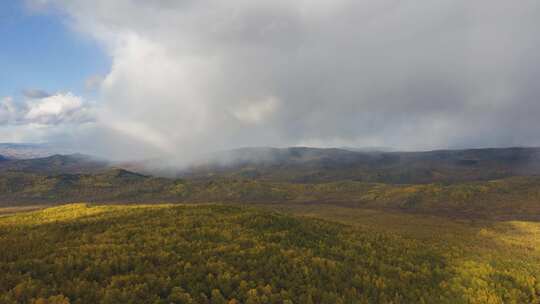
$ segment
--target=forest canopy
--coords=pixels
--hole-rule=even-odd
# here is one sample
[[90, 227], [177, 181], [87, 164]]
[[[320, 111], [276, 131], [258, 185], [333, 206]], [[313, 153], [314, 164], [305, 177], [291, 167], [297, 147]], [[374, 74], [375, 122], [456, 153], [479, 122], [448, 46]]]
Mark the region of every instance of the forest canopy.
[[0, 281], [0, 303], [378, 303], [538, 303], [540, 292], [538, 267], [522, 264], [518, 267], [502, 267], [471, 261], [466, 265], [458, 265], [434, 246], [415, 240], [322, 220], [294, 216], [254, 208], [220, 205], [177, 206], [167, 205], [111, 206], [91, 206], [84, 204], [73, 204], [38, 211], [7, 216], [0, 218]]

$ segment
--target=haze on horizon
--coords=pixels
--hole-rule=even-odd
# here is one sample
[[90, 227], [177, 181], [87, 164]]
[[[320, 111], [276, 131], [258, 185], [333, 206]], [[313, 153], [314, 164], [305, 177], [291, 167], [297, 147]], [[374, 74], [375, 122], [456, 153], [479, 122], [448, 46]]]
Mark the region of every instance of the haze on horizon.
[[[60, 21], [64, 28], [82, 39], [94, 42], [110, 63], [106, 72], [86, 75], [84, 90], [74, 90], [66, 81], [66, 87], [52, 93], [32, 82], [18, 94], [0, 91], [0, 142], [48, 142], [111, 158], [136, 158], [173, 155], [177, 159], [194, 157], [201, 153], [250, 146], [393, 147], [402, 150], [518, 146], [540, 146], [540, 87], [537, 82], [540, 77], [540, 2], [531, 0], [517, 2], [452, 0], [407, 2], [392, 0], [310, 0], [290, 1], [280, 0], [184, 1], [31, 0], [25, 2], [24, 9], [32, 19], [43, 16]], [[35, 52], [54, 51], [54, 43], [28, 46]], [[75, 71], [80, 67], [72, 64], [61, 68]], [[24, 62], [26, 52], [21, 52], [17, 61]]]

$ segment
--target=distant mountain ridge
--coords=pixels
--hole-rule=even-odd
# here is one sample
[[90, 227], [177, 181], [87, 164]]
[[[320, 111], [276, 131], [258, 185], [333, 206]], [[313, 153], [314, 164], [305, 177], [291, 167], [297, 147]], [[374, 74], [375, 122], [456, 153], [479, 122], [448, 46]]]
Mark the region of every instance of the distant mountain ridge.
[[332, 159], [336, 161], [353, 162], [371, 160], [382, 157], [394, 158], [398, 157], [404, 160], [410, 161], [412, 160], [437, 161], [467, 159], [486, 160], [513, 161], [519, 161], [540, 160], [540, 148], [534, 147], [487, 148], [455, 150], [439, 150], [406, 152], [398, 151], [387, 151], [364, 149], [342, 148], [324, 148], [302, 147], [274, 148], [270, 147], [246, 147], [214, 153], [198, 163], [232, 165], [243, 163], [284, 163], [304, 162], [325, 159]]
[[362, 152], [333, 148], [318, 148], [294, 147], [281, 149], [275, 148], [243, 148], [220, 153], [181, 172], [180, 176], [191, 178], [206, 178], [219, 176], [223, 177], [250, 178], [278, 181], [297, 182], [325, 182], [339, 180], [349, 180], [403, 184], [412, 183], [450, 182], [494, 179], [517, 175], [540, 175], [540, 148], [496, 148], [457, 150], [440, 150], [421, 152]]
[[7, 159], [0, 160], [0, 205], [43, 203], [57, 203], [79, 201], [112, 202], [179, 202], [188, 203], [211, 202], [262, 203], [336, 204], [347, 206], [463, 217], [477, 217], [539, 219], [540, 148], [525, 148], [446, 150], [419, 152], [357, 152], [341, 149], [324, 149], [295, 147], [282, 149], [274, 148], [245, 148], [217, 154], [218, 158], [210, 159], [181, 172], [182, 178], [164, 178], [123, 168], [114, 163], [79, 154], [50, 156], [43, 158], [21, 160]]
[[95, 173], [110, 168], [109, 162], [81, 154], [62, 155], [56, 154], [51, 156], [41, 158], [25, 159], [10, 159], [4, 158], [4, 161], [0, 161], [0, 173], [10, 171], [45, 174], [47, 175], [64, 174], [89, 173]]
[[6, 158], [13, 159], [26, 159], [41, 158], [50, 156], [56, 154], [66, 154], [71, 153], [64, 149], [60, 149], [50, 144], [42, 143], [44, 144], [24, 143], [0, 143], [0, 155]]
[[17, 171], [52, 175], [57, 174], [91, 174], [115, 167], [144, 174], [171, 178], [202, 179], [230, 178], [241, 179], [251, 179], [276, 182], [315, 183], [349, 180], [364, 182], [399, 184], [452, 183], [470, 181], [499, 179], [514, 176], [523, 176], [540, 175], [540, 148], [496, 148], [457, 150], [440, 150], [416, 152], [353, 151], [349, 149], [298, 147], [283, 148], [261, 147], [249, 147], [213, 153], [187, 167], [179, 168], [169, 165], [171, 161], [167, 159], [124, 163], [108, 161], [81, 154], [56, 154], [41, 158], [17, 159], [0, 156], [0, 172]]

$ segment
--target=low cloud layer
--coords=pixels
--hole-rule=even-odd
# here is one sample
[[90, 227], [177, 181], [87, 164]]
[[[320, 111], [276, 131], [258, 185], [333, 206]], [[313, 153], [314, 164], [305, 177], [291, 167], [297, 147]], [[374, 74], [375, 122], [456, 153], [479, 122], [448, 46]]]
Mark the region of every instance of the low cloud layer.
[[[70, 26], [82, 34], [98, 40], [112, 58], [111, 72], [91, 85], [99, 87], [99, 108], [95, 130], [86, 130], [84, 137], [89, 146], [102, 147], [101, 153], [128, 157], [136, 146], [150, 154], [176, 155], [180, 159], [208, 151], [244, 146], [320, 145], [325, 146], [389, 146], [402, 149], [419, 149], [522, 145], [540, 145], [540, 87], [537, 83], [540, 78], [540, 5], [538, 1], [468, 0], [415, 1], [377, 0], [286, 0], [179, 1], [39, 0], [31, 4], [67, 12]], [[59, 123], [70, 119], [71, 114], [60, 114], [52, 104], [41, 104], [26, 112], [23, 117], [43, 123]], [[0, 121], [11, 115], [9, 103], [0, 108]], [[70, 113], [78, 113], [68, 104], [59, 102]]]

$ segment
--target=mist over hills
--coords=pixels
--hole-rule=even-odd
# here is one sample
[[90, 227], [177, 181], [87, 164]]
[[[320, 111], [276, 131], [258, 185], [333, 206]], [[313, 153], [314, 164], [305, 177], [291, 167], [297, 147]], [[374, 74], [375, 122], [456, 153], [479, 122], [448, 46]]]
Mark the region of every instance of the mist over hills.
[[158, 161], [135, 163], [124, 164], [101, 160], [81, 154], [57, 155], [41, 158], [20, 160], [6, 159], [0, 162], [0, 204], [63, 203], [77, 201], [110, 202], [162, 202], [185, 203], [215, 202], [246, 203], [322, 203], [343, 206], [471, 217], [481, 217], [538, 218], [540, 209], [537, 203], [540, 193], [540, 148], [517, 148], [450, 150], [419, 152], [360, 152], [334, 148], [325, 149], [319, 148], [294, 147], [290, 148], [244, 148], [214, 154], [203, 162], [184, 169], [169, 168], [170, 177], [163, 177]]
[[192, 178], [221, 177], [249, 178], [276, 181], [301, 182], [321, 182], [339, 180], [349, 180], [403, 184], [412, 183], [453, 182], [473, 180], [485, 180], [516, 175], [535, 175], [540, 173], [540, 148], [499, 148], [456, 150], [442, 150], [422, 152], [362, 152], [333, 148], [324, 149], [318, 148], [295, 147], [282, 149], [272, 148], [243, 148], [220, 153], [209, 159], [180, 172], [179, 176]]
[[[172, 178], [199, 179], [234, 178], [278, 182], [316, 183], [347, 180], [396, 184], [410, 184], [439, 182], [444, 183], [497, 179], [513, 176], [528, 176], [540, 174], [540, 148], [529, 148], [523, 147], [456, 150], [441, 150], [418, 152], [399, 152], [365, 151], [337, 148], [292, 147], [288, 148], [251, 147], [211, 153], [186, 166], [174, 166], [166, 159], [145, 160], [134, 162], [114, 162], [82, 154], [54, 155], [40, 158], [14, 159], [0, 154], [0, 172], [15, 171], [52, 175], [57, 174], [90, 174], [105, 171], [112, 168], [119, 168], [147, 175]], [[27, 152], [32, 154], [32, 145], [24, 146]]]

